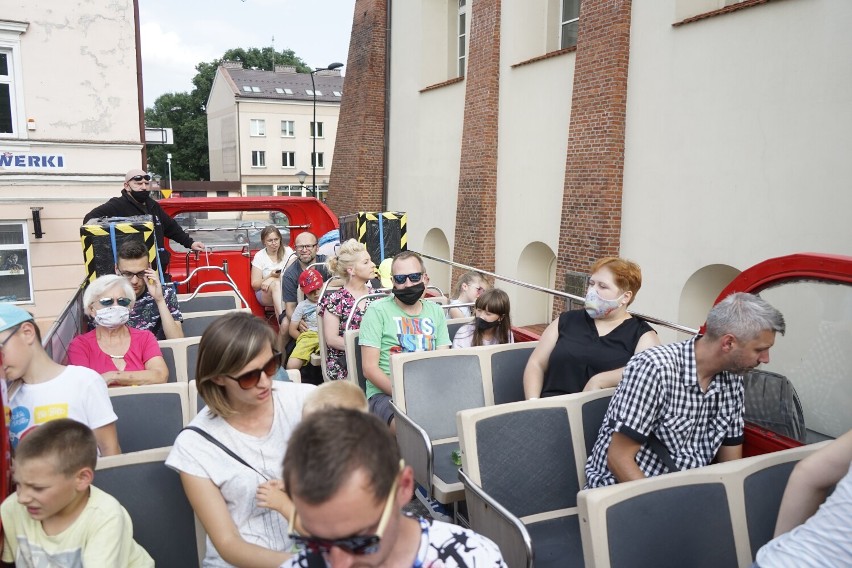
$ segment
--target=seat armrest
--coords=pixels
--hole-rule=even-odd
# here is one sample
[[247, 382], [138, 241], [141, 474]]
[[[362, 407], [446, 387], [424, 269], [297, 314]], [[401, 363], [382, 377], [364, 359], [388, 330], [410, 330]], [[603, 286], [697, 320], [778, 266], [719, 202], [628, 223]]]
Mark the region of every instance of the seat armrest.
[[394, 411], [396, 426], [396, 435], [402, 457], [407, 465], [413, 468], [416, 481], [426, 489], [428, 496], [432, 497], [433, 463], [433, 452], [431, 440], [426, 432], [395, 405], [391, 403]]
[[517, 517], [507, 510], [474, 482], [463, 470], [459, 470], [459, 478], [464, 486], [469, 520], [471, 529], [494, 541], [499, 547], [507, 566], [533, 568], [533, 551], [531, 538], [525, 526]]

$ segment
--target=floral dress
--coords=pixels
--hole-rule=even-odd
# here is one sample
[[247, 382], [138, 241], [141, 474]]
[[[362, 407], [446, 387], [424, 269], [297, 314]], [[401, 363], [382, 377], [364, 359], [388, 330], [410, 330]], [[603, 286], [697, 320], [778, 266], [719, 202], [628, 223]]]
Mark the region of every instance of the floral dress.
[[[317, 314], [321, 316], [327, 311], [339, 318], [339, 336], [343, 336], [346, 329], [346, 322], [356, 302], [355, 297], [344, 287], [323, 297], [320, 302]], [[347, 378], [347, 371], [345, 351], [327, 346], [327, 376], [332, 380], [342, 380]], [[367, 299], [360, 303], [353, 316], [348, 329], [355, 330], [359, 329], [365, 311], [373, 299]]]

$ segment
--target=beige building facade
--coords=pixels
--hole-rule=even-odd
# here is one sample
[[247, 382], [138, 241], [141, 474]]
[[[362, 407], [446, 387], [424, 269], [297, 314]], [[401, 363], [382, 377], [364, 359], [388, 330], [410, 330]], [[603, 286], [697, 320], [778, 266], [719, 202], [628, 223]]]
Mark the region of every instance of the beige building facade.
[[[310, 196], [313, 173], [313, 147], [316, 142], [316, 183], [320, 196], [324, 198], [332, 165], [340, 104], [343, 92], [343, 78], [337, 70], [316, 73], [313, 87], [309, 73], [296, 73], [294, 66], [277, 66], [275, 72], [243, 69], [241, 63], [225, 62], [217, 71], [207, 104], [208, 130], [211, 181], [240, 181], [243, 196], [277, 195]], [[316, 140], [314, 140], [314, 89], [316, 93]], [[304, 171], [307, 175], [303, 186], [296, 175]]]
[[[141, 71], [138, 58], [137, 7], [133, 0], [114, 1], [96, 0], [82, 4], [57, 3], [46, 0], [12, 0], [4, 3], [0, 19], [0, 295], [4, 301], [14, 301], [35, 314], [43, 328], [52, 322], [84, 277], [79, 228], [84, 214], [120, 191], [125, 171], [143, 166], [143, 152], [140, 115]], [[37, 233], [34, 215], [40, 219], [42, 235]]]

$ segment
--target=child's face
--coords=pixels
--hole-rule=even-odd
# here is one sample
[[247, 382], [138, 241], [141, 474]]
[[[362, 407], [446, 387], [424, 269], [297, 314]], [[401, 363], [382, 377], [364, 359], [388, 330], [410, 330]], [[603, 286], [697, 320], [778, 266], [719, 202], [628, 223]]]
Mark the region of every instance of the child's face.
[[306, 298], [313, 303], [317, 303], [319, 296], [321, 292], [321, 289], [317, 289], [313, 291], [305, 294]]
[[28, 513], [35, 521], [43, 521], [62, 513], [69, 509], [82, 497], [83, 493], [88, 487], [88, 482], [82, 482], [79, 474], [67, 476], [58, 471], [55, 457], [43, 457], [16, 462], [14, 477], [17, 484], [16, 494], [18, 502], [26, 507]]
[[486, 310], [477, 308], [475, 311], [475, 315], [488, 322], [493, 322], [498, 320], [502, 317], [499, 314], [493, 313]]

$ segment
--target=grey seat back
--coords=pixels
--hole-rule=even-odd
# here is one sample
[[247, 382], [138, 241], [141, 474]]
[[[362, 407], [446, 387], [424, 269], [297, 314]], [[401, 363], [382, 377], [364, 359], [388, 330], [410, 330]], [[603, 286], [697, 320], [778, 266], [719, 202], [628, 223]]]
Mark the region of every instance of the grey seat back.
[[523, 381], [523, 375], [527, 362], [537, 343], [525, 347], [496, 352], [491, 355], [491, 372], [494, 400], [494, 404], [500, 404], [524, 400]]
[[165, 466], [164, 461], [169, 449], [159, 450], [144, 462], [116, 465], [109, 465], [110, 458], [103, 459], [95, 474], [94, 485], [116, 498], [127, 511], [133, 523], [133, 537], [152, 557], [157, 567], [174, 568], [195, 567], [199, 566], [194, 513], [185, 495], [178, 473]]
[[167, 366], [168, 372], [169, 373], [168, 380], [169, 383], [177, 382], [177, 371], [174, 351], [171, 346], [160, 346], [161, 352]]
[[778, 513], [787, 482], [796, 462], [788, 462], [774, 465], [750, 474], [744, 479], [743, 486], [748, 533], [752, 556], [756, 555], [758, 549], [773, 538]]
[[196, 380], [196, 373], [198, 353], [198, 343], [194, 343], [187, 346], [186, 351], [187, 373], [188, 380]]
[[110, 399], [118, 420], [116, 425], [119, 444], [123, 453], [173, 446], [175, 438], [188, 421], [188, 410], [186, 400], [186, 383], [181, 383], [133, 387], [123, 387], [110, 390]]
[[537, 408], [503, 413], [480, 420], [476, 425], [476, 450], [482, 489], [518, 517], [574, 507], [576, 503], [576, 495], [580, 488], [575, 466], [570, 424], [566, 409], [558, 408]]
[[412, 420], [426, 431], [432, 440], [457, 437], [456, 413], [461, 410], [485, 406], [485, 402], [479, 358], [473, 355], [445, 357], [429, 357], [407, 361], [403, 365], [405, 412]]
[[185, 318], [182, 323], [182, 326], [185, 337], [191, 337], [202, 336], [205, 330], [217, 319], [222, 316], [218, 315], [207, 315], [199, 317], [189, 318]]
[[235, 295], [212, 295], [208, 296], [200, 295], [192, 299], [179, 302], [179, 308], [183, 314], [189, 313], [226, 310], [234, 309], [239, 306], [235, 303]]
[[612, 397], [612, 391], [609, 395], [586, 402], [582, 405], [581, 415], [582, 414], [583, 433], [586, 455], [591, 455], [593, 447], [597, 439], [600, 428]]

